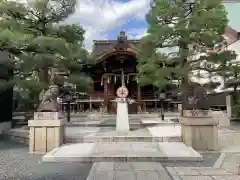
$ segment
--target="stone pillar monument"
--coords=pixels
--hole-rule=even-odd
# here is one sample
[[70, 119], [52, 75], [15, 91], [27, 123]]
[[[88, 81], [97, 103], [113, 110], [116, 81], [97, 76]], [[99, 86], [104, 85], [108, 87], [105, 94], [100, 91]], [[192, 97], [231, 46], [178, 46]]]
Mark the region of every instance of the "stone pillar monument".
[[131, 131], [130, 130], [129, 124], [128, 109], [128, 101], [127, 97], [129, 92], [128, 93], [128, 89], [125, 87], [124, 78], [124, 73], [122, 68], [122, 74], [121, 78], [122, 82], [122, 86], [118, 88], [116, 93], [119, 98], [116, 98], [117, 106], [117, 112], [116, 127], [116, 131], [121, 132]]
[[125, 98], [118, 98], [116, 99], [117, 105], [117, 112], [116, 127], [116, 131], [121, 132], [131, 131], [130, 130], [129, 124], [128, 109], [128, 100]]

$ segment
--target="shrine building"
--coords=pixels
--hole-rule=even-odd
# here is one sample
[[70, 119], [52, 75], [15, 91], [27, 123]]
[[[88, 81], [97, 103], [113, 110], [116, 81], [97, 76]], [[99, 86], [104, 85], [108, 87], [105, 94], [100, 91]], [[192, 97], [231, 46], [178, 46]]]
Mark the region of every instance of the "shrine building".
[[[106, 113], [112, 114], [116, 114], [116, 104], [115, 100], [117, 97], [116, 92], [118, 88], [122, 86], [122, 79], [124, 79], [124, 83], [129, 92], [127, 97], [133, 100], [133, 104], [129, 104], [129, 113], [136, 113], [144, 111], [154, 111], [160, 107], [160, 103], [157, 97], [158, 92], [157, 88], [151, 85], [145, 86], [140, 86], [136, 68], [137, 64], [138, 64], [137, 55], [140, 42], [139, 40], [128, 40], [124, 32], [122, 31], [116, 40], [102, 40], [94, 41], [93, 49], [92, 54], [95, 58], [96, 64], [84, 71], [89, 74], [88, 75], [92, 77], [93, 83], [93, 88], [91, 92], [84, 98], [77, 99], [78, 101], [84, 103], [84, 109], [88, 108], [92, 111], [93, 109], [99, 111], [102, 107]], [[169, 89], [164, 102], [164, 108], [169, 109], [176, 107], [177, 99], [175, 95], [170, 91], [171, 87], [168, 87]]]

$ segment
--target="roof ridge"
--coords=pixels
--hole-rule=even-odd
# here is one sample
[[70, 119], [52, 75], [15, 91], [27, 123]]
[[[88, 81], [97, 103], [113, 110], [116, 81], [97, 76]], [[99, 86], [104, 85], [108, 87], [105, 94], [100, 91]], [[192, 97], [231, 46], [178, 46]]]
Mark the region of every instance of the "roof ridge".
[[[94, 43], [109, 43], [107, 42], [112, 43], [116, 42], [119, 40], [93, 40]], [[128, 40], [126, 41], [133, 42], [140, 42], [140, 38], [139, 40]]]
[[229, 25], [226, 27], [230, 27], [229, 28], [237, 33], [240, 33], [240, 32], [239, 32]]

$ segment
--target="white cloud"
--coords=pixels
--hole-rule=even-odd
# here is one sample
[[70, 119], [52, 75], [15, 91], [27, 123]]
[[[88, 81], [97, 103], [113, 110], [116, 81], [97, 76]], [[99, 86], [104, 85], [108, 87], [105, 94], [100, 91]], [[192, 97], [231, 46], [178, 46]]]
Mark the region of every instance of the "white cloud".
[[[80, 23], [86, 31], [85, 38], [85, 44], [87, 49], [91, 50], [93, 40], [103, 39], [107, 39], [107, 34], [112, 30], [125, 24], [134, 19], [143, 20], [145, 16], [149, 9], [149, 5], [151, 0], [132, 0], [128, 2], [120, 2], [116, 0], [79, 0], [78, 6], [75, 14], [71, 16], [68, 20], [69, 23]], [[131, 37], [138, 38], [145, 34], [146, 30], [144, 29], [133, 29], [132, 32], [128, 32], [130, 38]]]
[[127, 35], [129, 39], [140, 39], [142, 37], [147, 35], [147, 28], [134, 28], [132, 29], [131, 29], [127, 31]]

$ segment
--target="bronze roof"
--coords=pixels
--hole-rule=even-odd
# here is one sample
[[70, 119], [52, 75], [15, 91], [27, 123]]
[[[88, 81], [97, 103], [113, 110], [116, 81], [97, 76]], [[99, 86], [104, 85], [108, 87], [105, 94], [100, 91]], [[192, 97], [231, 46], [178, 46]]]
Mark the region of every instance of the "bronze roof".
[[[118, 40], [100, 40], [96, 41], [95, 39], [93, 47], [92, 55], [97, 58], [101, 56], [102, 56], [107, 53], [115, 51], [114, 50], [116, 45], [117, 46], [119, 44]], [[133, 49], [135, 48], [137, 49], [139, 48], [140, 40], [128, 40], [125, 42], [126, 48], [130, 48], [129, 47]]]

